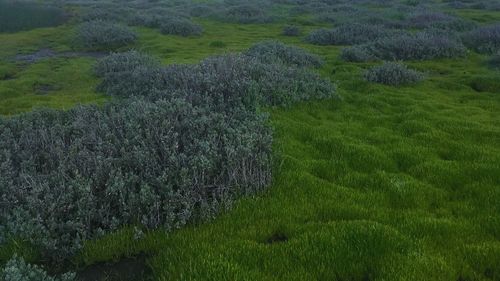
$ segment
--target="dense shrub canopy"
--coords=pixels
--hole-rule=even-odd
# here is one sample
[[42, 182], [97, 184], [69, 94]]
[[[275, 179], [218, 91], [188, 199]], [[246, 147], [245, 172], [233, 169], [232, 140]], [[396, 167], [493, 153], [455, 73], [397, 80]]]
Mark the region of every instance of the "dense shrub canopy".
[[4, 268], [0, 270], [0, 280], [5, 281], [72, 281], [76, 280], [76, 275], [73, 273], [68, 273], [64, 274], [58, 278], [49, 276], [44, 270], [37, 266], [26, 263], [22, 257], [17, 257], [15, 254], [7, 263]]
[[265, 114], [259, 113], [258, 108], [265, 105], [288, 105], [299, 100], [334, 97], [335, 89], [332, 84], [303, 68], [296, 68], [280, 63], [265, 63], [249, 55], [230, 55], [209, 58], [196, 65], [175, 65], [163, 67], [156, 60], [135, 51], [110, 55], [96, 65], [95, 72], [104, 79], [99, 89], [126, 98], [103, 106], [79, 106], [68, 111], [40, 110], [7, 119], [0, 118], [0, 196], [3, 202], [0, 214], [0, 225], [5, 226], [4, 239], [13, 236], [28, 240], [41, 248], [45, 257], [55, 260], [67, 258], [81, 248], [83, 241], [124, 225], [140, 225], [150, 228], [162, 227], [168, 229], [181, 226], [190, 220], [211, 217], [217, 210], [229, 204], [234, 196], [260, 190], [269, 184], [271, 177], [271, 132]]
[[463, 31], [472, 29], [476, 25], [472, 22], [446, 14], [445, 13], [428, 11], [423, 11], [411, 15], [406, 21], [407, 25], [412, 28], [421, 28], [419, 29], [432, 28], [441, 29], [453, 31]]
[[369, 70], [365, 72], [364, 76], [367, 81], [377, 83], [394, 86], [406, 85], [418, 82], [422, 80], [423, 76], [420, 72], [410, 69], [405, 65], [400, 63], [390, 62], [385, 62], [384, 64], [370, 68]]
[[[335, 97], [335, 88], [330, 83], [307, 70], [301, 69], [293, 66], [308, 66], [320, 63], [315, 56], [306, 53], [300, 49], [273, 42], [266, 42], [256, 45], [244, 55], [231, 55], [206, 59], [196, 66], [184, 65], [174, 65], [166, 67], [145, 67], [134, 62], [144, 60], [150, 65], [149, 61], [136, 52], [131, 52], [123, 54], [115, 54], [101, 61], [96, 68], [98, 74], [104, 78], [99, 88], [110, 95], [118, 95], [126, 97], [141, 96], [155, 99], [182, 90], [183, 94], [190, 96], [197, 93], [205, 93], [205, 97], [209, 97], [208, 93], [216, 93], [228, 91], [227, 87], [231, 86], [231, 90], [227, 95], [232, 95], [236, 92], [240, 93], [242, 100], [249, 101], [255, 104], [256, 100], [260, 101], [267, 105], [278, 106], [284, 106], [301, 99]], [[131, 65], [122, 68], [123, 60], [127, 61], [126, 65]], [[101, 71], [101, 69], [109, 69], [114, 71]], [[119, 66], [112, 66], [115, 62]]]
[[315, 55], [309, 53], [303, 49], [293, 46], [284, 44], [278, 41], [265, 41], [256, 44], [252, 46], [249, 50], [245, 52], [246, 55], [253, 57], [263, 62], [268, 62], [283, 63], [291, 66], [295, 66], [304, 67], [311, 66], [318, 67], [322, 65], [323, 63], [322, 59]]
[[494, 25], [480, 27], [465, 34], [463, 38], [464, 43], [470, 48], [478, 52], [483, 53], [491, 54], [500, 51], [500, 24], [496, 24]]
[[346, 50], [342, 56], [347, 59], [353, 59], [353, 61], [370, 60], [375, 58], [385, 60], [422, 60], [438, 58], [449, 58], [463, 56], [466, 51], [464, 46], [457, 40], [451, 37], [447, 37], [443, 33], [429, 32], [421, 32], [414, 34], [402, 34], [395, 36], [383, 38], [360, 46], [355, 46], [356, 50]]
[[227, 10], [219, 16], [221, 20], [240, 23], [244, 24], [251, 23], [264, 23], [271, 22], [273, 19], [262, 7], [255, 3], [247, 3], [243, 4], [237, 5], [227, 8]]
[[353, 23], [351, 24], [344, 24], [332, 29], [321, 29], [314, 31], [306, 37], [306, 41], [313, 44], [322, 45], [347, 45], [365, 43], [383, 37], [388, 36], [389, 32], [380, 26]]
[[124, 26], [100, 20], [81, 23], [77, 28], [76, 35], [76, 44], [80, 47], [91, 50], [114, 50], [124, 46], [126, 46], [136, 41], [137, 37], [136, 33]]
[[164, 34], [186, 36], [195, 35], [193, 36], [201, 35], [203, 31], [202, 27], [194, 23], [187, 19], [179, 18], [170, 18], [172, 19], [165, 20], [160, 23], [160, 31]]

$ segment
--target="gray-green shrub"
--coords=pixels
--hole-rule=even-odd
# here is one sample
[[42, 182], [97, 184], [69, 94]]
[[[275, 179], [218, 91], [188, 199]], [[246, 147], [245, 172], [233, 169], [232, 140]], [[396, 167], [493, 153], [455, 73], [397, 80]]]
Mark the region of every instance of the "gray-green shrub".
[[422, 60], [440, 58], [448, 58], [459, 57], [465, 55], [466, 50], [462, 43], [456, 39], [437, 32], [421, 32], [414, 34], [401, 34], [390, 37], [383, 38], [370, 43], [352, 47], [358, 49], [354, 51], [346, 50], [347, 54], [363, 54], [358, 56], [352, 55], [346, 55], [343, 57], [348, 58], [352, 57], [358, 59], [365, 57], [370, 60], [374, 58], [385, 60]]
[[219, 14], [219, 18], [224, 21], [240, 23], [244, 24], [253, 23], [267, 23], [273, 21], [273, 17], [269, 16], [264, 8], [255, 3], [246, 3], [238, 5], [228, 7], [225, 12], [220, 15]]
[[477, 28], [467, 33], [463, 37], [463, 42], [470, 48], [480, 53], [492, 54], [500, 51], [500, 24], [495, 24]]
[[377, 83], [394, 86], [406, 85], [416, 83], [423, 79], [423, 74], [417, 71], [410, 69], [405, 65], [401, 63], [391, 62], [385, 62], [381, 65], [377, 66], [371, 68], [364, 73], [364, 77], [367, 81]]
[[0, 280], [5, 281], [72, 281], [76, 280], [76, 275], [73, 273], [68, 273], [64, 274], [59, 277], [52, 277], [47, 274], [43, 269], [37, 266], [26, 263], [23, 258], [14, 255], [6, 264], [4, 268], [0, 270]]
[[286, 45], [278, 41], [271, 40], [257, 43], [250, 47], [244, 54], [257, 59], [263, 62], [274, 63], [283, 63], [292, 66], [307, 67], [311, 66], [315, 67], [319, 67], [323, 64], [323, 60], [319, 57], [308, 52], [301, 48], [290, 45]]
[[332, 29], [319, 29], [312, 32], [305, 38], [307, 42], [318, 45], [348, 45], [364, 43], [384, 37], [388, 36], [390, 33], [384, 28], [380, 26], [354, 23], [347, 24], [343, 24]]
[[77, 26], [75, 41], [78, 47], [91, 50], [104, 50], [102, 51], [114, 50], [128, 45], [135, 42], [137, 38], [137, 34], [125, 26], [104, 21], [98, 20], [81, 23], [78, 27]]
[[68, 258], [81, 248], [84, 241], [125, 225], [141, 225], [145, 227], [170, 229], [182, 226], [189, 221], [212, 217], [219, 209], [229, 205], [234, 197], [264, 189], [271, 181], [271, 131], [267, 123], [267, 115], [260, 113], [259, 108], [266, 105], [288, 105], [299, 100], [335, 97], [335, 88], [331, 83], [305, 68], [297, 68], [275, 63], [264, 63], [247, 55], [230, 55], [209, 58], [196, 65], [174, 65], [163, 67], [153, 59], [133, 51], [122, 54], [113, 54], [99, 62], [95, 70], [103, 79], [102, 89], [113, 95], [119, 95], [126, 98], [100, 106], [79, 106], [67, 111], [51, 110], [38, 110], [10, 118], [0, 118], [0, 199], [0, 224], [4, 229], [4, 241], [13, 238], [27, 240], [41, 249], [45, 258], [54, 261]]
[[171, 18], [167, 20], [163, 20], [160, 24], [160, 29], [161, 33], [166, 34], [184, 36], [198, 36], [202, 34], [203, 30], [201, 26], [196, 24], [191, 21], [187, 19], [181, 18]]

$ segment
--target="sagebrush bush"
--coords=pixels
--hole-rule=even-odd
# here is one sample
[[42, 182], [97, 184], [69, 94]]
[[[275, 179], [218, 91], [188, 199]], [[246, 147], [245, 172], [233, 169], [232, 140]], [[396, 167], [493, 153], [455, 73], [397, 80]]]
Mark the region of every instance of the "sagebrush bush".
[[125, 12], [124, 10], [117, 7], [107, 8], [106, 8], [98, 6], [97, 7], [93, 7], [86, 10], [86, 11], [82, 13], [81, 18], [82, 21], [103, 21], [118, 22], [122, 20], [123, 20]]
[[252, 3], [253, 4], [248, 3], [229, 7], [223, 14], [219, 16], [221, 20], [245, 24], [252, 23], [267, 23], [273, 21], [273, 17], [269, 16], [265, 9], [256, 4]]
[[257, 43], [250, 47], [245, 53], [245, 55], [255, 58], [263, 62], [274, 63], [282, 63], [293, 66], [306, 67], [310, 66], [319, 67], [323, 64], [323, 60], [319, 57], [311, 54], [305, 50], [291, 45], [286, 45], [278, 41], [270, 40]]
[[[446, 36], [442, 33], [434, 32], [420, 32], [415, 34], [401, 34], [390, 37], [383, 38], [360, 46], [355, 46], [356, 50], [346, 50], [346, 54], [365, 54], [365, 57], [369, 59], [375, 58], [385, 60], [422, 60], [440, 58], [450, 58], [463, 56], [466, 52], [466, 50], [462, 43], [454, 38]], [[354, 55], [350, 57], [361, 58], [362, 55], [356, 57]], [[351, 56], [347, 55], [344, 57], [348, 58]]]
[[42, 249], [44, 256], [53, 260], [68, 258], [80, 248], [85, 240], [123, 225], [140, 224], [150, 228], [164, 227], [169, 230], [183, 225], [189, 220], [210, 217], [234, 195], [259, 190], [268, 185], [270, 178], [271, 136], [264, 117], [241, 108], [223, 112], [224, 106], [201, 104], [195, 106], [183, 99], [149, 102], [138, 100], [120, 104], [109, 104], [101, 108], [90, 106], [77, 107], [66, 112], [53, 110], [37, 111], [7, 120], [1, 120], [0, 127], [1, 174], [0, 189], [2, 198], [7, 202], [8, 210], [3, 210], [1, 220], [10, 235], [28, 240]]
[[348, 48], [343, 48], [339, 57], [345, 61], [352, 62], [365, 62], [372, 61], [377, 59], [370, 51], [369, 49], [363, 46], [356, 45]]
[[234, 197], [263, 189], [271, 181], [272, 135], [265, 114], [260, 113], [259, 108], [268, 105], [285, 106], [299, 100], [335, 97], [335, 88], [331, 83], [304, 68], [291, 67], [281, 63], [266, 63], [247, 55], [230, 55], [209, 58], [196, 65], [171, 65], [163, 68], [159, 62], [145, 55], [133, 51], [122, 54], [113, 54], [99, 61], [95, 68], [96, 73], [104, 79], [100, 88], [109, 94], [125, 97], [101, 106], [79, 106], [67, 111], [51, 110], [39, 110], [10, 118], [0, 118], [0, 197], [3, 201], [0, 219], [7, 240], [14, 237], [26, 240], [40, 248], [45, 258], [54, 261], [68, 258], [81, 248], [84, 241], [125, 225], [141, 225], [145, 227], [170, 229], [182, 226], [189, 221], [211, 217], [221, 208], [229, 205]]
[[76, 280], [76, 275], [73, 273], [68, 273], [64, 274], [59, 277], [52, 277], [47, 274], [43, 269], [37, 266], [26, 263], [23, 258], [14, 255], [6, 264], [4, 268], [0, 270], [0, 280], [5, 281], [72, 281]]
[[286, 36], [299, 36], [300, 34], [300, 28], [298, 26], [288, 25], [283, 28], [282, 34]]
[[[269, 59], [265, 61], [263, 56], [254, 55], [232, 55], [209, 58], [194, 66], [188, 65], [173, 65], [166, 67], [147, 67], [136, 65], [124, 71], [119, 70], [100, 74], [103, 79], [99, 89], [109, 94], [127, 97], [140, 96], [157, 99], [164, 95], [172, 95], [171, 92], [180, 92], [190, 96], [194, 93], [211, 91], [205, 94], [209, 98], [209, 94], [217, 89], [221, 91], [228, 91], [224, 87], [231, 87], [231, 91], [238, 92], [244, 96], [239, 99], [251, 101], [261, 100], [265, 105], [280, 106], [285, 106], [299, 99], [335, 97], [335, 87], [317, 75], [296, 67], [317, 64], [316, 57], [303, 52], [303, 50], [291, 48], [292, 52], [297, 52], [297, 57], [291, 56], [287, 57], [277, 53], [276, 58], [272, 58], [270, 54], [265, 54]], [[120, 65], [118, 56], [124, 55], [115, 54], [106, 59], [102, 60], [103, 63], [116, 62]], [[276, 90], [284, 87], [290, 89], [288, 93]], [[272, 98], [266, 95], [284, 95], [283, 98]], [[105, 68], [121, 69], [119, 67], [109, 67]], [[95, 69], [100, 69], [99, 64]], [[283, 45], [285, 49], [290, 47]], [[254, 49], [251, 53], [256, 53]], [[271, 89], [276, 89], [275, 93]]]
[[98, 20], [96, 21], [91, 21], [80, 24], [77, 28], [75, 41], [78, 46], [79, 47], [91, 50], [114, 50], [135, 42], [137, 38], [137, 34], [128, 28], [120, 25]]
[[467, 33], [463, 36], [463, 41], [466, 46], [480, 53], [492, 54], [500, 51], [500, 24], [491, 25], [480, 27], [471, 31]]
[[382, 27], [381, 26], [352, 23], [353, 24], [344, 24], [332, 29], [319, 29], [312, 32], [306, 37], [306, 41], [313, 44], [322, 45], [348, 45], [364, 43], [384, 37], [388, 36], [389, 32]]
[[469, 30], [475, 27], [474, 22], [469, 21], [459, 18], [443, 13], [439, 12], [423, 11], [411, 15], [406, 21], [407, 25], [412, 28], [421, 28], [419, 29], [432, 28], [441, 29], [453, 31], [462, 31]]
[[396, 86], [411, 84], [419, 82], [423, 79], [423, 74], [417, 71], [410, 69], [405, 65], [400, 63], [392, 62], [385, 62], [384, 64], [377, 66], [371, 68], [364, 73], [364, 78], [370, 82], [379, 83], [387, 85]]
[[172, 18], [162, 21], [159, 26], [161, 33], [166, 34], [184, 36], [198, 36], [202, 34], [203, 30], [201, 26], [196, 24], [191, 21], [187, 19], [181, 18]]

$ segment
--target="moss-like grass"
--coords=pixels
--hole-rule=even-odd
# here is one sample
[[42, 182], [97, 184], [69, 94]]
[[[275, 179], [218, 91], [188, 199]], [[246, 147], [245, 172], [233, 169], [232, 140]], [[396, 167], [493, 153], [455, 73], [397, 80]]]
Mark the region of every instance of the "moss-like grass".
[[[267, 192], [242, 199], [230, 210], [211, 222], [187, 227], [168, 234], [159, 230], [146, 233], [142, 239], [136, 240], [132, 228], [126, 228], [89, 243], [72, 262], [78, 267], [146, 253], [156, 280], [498, 280], [500, 275], [500, 94], [491, 85], [498, 74], [484, 65], [485, 57], [473, 53], [462, 59], [416, 62], [408, 62], [411, 67], [426, 73], [427, 79], [418, 85], [398, 88], [368, 83], [362, 80], [362, 71], [373, 64], [344, 63], [337, 58], [341, 47], [306, 45], [300, 38], [281, 36], [283, 24], [245, 25], [200, 21], [205, 30], [204, 36], [188, 38], [162, 35], [157, 30], [138, 28], [140, 38], [135, 48], [154, 54], [167, 63], [194, 63], [210, 55], [246, 49], [254, 42], [271, 38], [305, 47], [323, 57], [327, 63], [319, 72], [337, 82], [344, 100], [340, 103], [332, 101], [312, 102], [285, 109], [269, 109], [275, 131], [276, 160], [274, 183]], [[91, 71], [92, 59], [48, 59], [26, 67], [3, 63], [0, 74], [14, 72], [16, 79], [0, 81], [0, 113], [11, 114], [43, 105], [65, 108], [80, 102], [101, 101], [105, 98], [93, 92], [97, 82]], [[66, 50], [68, 38], [59, 36], [67, 26], [11, 35], [21, 42], [30, 41], [31, 46], [51, 45], [55, 49]], [[58, 85], [58, 90], [43, 96], [34, 95], [34, 83]], [[487, 81], [489, 86], [480, 91], [474, 88], [474, 81]], [[10, 42], [8, 47], [0, 46], [0, 55], [3, 59], [15, 43]], [[213, 41], [224, 42], [224, 47], [210, 47]], [[16, 247], [11, 245], [1, 253], [5, 256]], [[304, 34], [317, 26], [303, 26]]]

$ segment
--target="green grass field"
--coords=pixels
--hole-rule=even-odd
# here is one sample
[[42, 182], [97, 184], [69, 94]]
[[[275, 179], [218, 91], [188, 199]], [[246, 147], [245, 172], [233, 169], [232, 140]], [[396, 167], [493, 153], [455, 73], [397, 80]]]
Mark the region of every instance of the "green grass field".
[[[139, 42], [134, 47], [160, 57], [164, 63], [194, 63], [210, 55], [243, 50], [258, 41], [273, 38], [304, 47], [324, 58], [327, 64], [318, 71], [337, 83], [343, 101], [310, 102], [285, 109], [269, 109], [275, 134], [276, 159], [273, 184], [269, 191], [239, 200], [232, 208], [212, 221], [167, 233], [159, 230], [148, 233], [137, 241], [131, 229], [124, 229], [96, 241], [90, 241], [72, 263], [77, 268], [145, 253], [155, 280], [488, 280], [500, 280], [500, 91], [499, 72], [487, 68], [486, 57], [472, 53], [461, 59], [418, 62], [410, 62], [411, 66], [426, 73], [427, 80], [415, 86], [397, 88], [366, 83], [362, 78], [362, 71], [372, 64], [344, 63], [337, 58], [341, 47], [321, 47], [304, 44], [301, 39], [280, 36], [283, 24], [251, 25], [225, 24], [203, 20], [205, 34], [198, 39], [163, 35], [152, 29], [140, 28]], [[7, 61], [18, 50], [29, 53], [42, 47], [62, 51], [71, 50], [68, 26], [61, 26], [11, 34], [0, 34], [0, 61], [0, 76], [16, 78], [0, 80], [0, 114], [10, 115], [41, 106], [68, 108], [78, 103], [103, 102], [106, 98], [94, 90], [98, 82], [92, 73], [93, 58], [47, 58], [29, 66]], [[54, 92], [42, 95], [33, 90], [40, 84], [56, 85]], [[223, 41], [227, 46], [222, 48], [210, 47], [213, 41]], [[464, 11], [464, 16], [481, 17], [476, 13]], [[305, 25], [304, 31], [316, 28]], [[486, 16], [497, 19], [497, 13]], [[17, 246], [2, 251], [9, 253]]]

